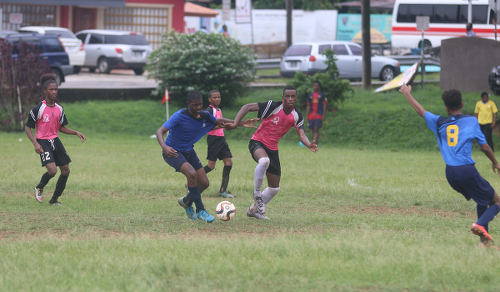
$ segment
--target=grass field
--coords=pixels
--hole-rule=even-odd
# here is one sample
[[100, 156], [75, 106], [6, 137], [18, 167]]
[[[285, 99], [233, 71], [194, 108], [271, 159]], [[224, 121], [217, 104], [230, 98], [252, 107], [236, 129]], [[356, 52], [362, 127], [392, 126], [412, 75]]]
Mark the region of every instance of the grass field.
[[[137, 135], [90, 135], [84, 145], [74, 136], [61, 136], [72, 159], [71, 174], [60, 208], [37, 203], [32, 196], [32, 190], [43, 171], [31, 145], [21, 133], [0, 133], [1, 158], [0, 175], [0, 255], [0, 291], [200, 291], [333, 291], [496, 291], [499, 286], [500, 252], [479, 247], [477, 239], [467, 230], [475, 218], [474, 206], [452, 191], [445, 181], [443, 165], [438, 151], [416, 151], [364, 150], [325, 146], [316, 154], [285, 140], [280, 147], [283, 172], [281, 191], [268, 207], [269, 222], [246, 218], [244, 213], [251, 200], [254, 163], [248, 153], [246, 140], [230, 140], [235, 162], [229, 187], [237, 196], [234, 200], [238, 214], [233, 221], [209, 224], [189, 221], [175, 200], [184, 194], [184, 180], [162, 161], [159, 147], [154, 139]], [[221, 198], [215, 197], [221, 178], [221, 166], [209, 175], [212, 184], [204, 194], [205, 204], [211, 213]], [[500, 180], [491, 173], [487, 159], [474, 152], [480, 172], [498, 189]], [[196, 148], [202, 158], [207, 153], [203, 139]], [[45, 189], [49, 197], [56, 183], [53, 179]], [[491, 224], [492, 235], [500, 233], [498, 224]]]
[[[76, 136], [59, 135], [73, 161], [69, 181], [60, 208], [37, 203], [33, 197], [33, 190], [44, 170], [24, 133], [0, 133], [0, 291], [359, 291], [499, 291], [500, 251], [478, 247], [478, 240], [468, 229], [475, 220], [475, 206], [449, 187], [444, 176], [444, 166], [432, 133], [396, 91], [378, 95], [355, 88], [352, 97], [327, 116], [318, 154], [299, 146], [293, 130], [279, 145], [283, 173], [280, 192], [268, 207], [269, 222], [246, 218], [245, 211], [252, 197], [254, 163], [246, 149], [251, 130], [239, 129], [227, 133], [234, 163], [229, 189], [238, 196], [232, 200], [238, 209], [235, 219], [229, 222], [216, 221], [211, 224], [190, 221], [175, 201], [185, 193], [183, 177], [164, 163], [156, 140], [149, 137], [164, 122], [164, 107], [156, 101], [96, 101], [64, 103], [70, 127], [85, 132], [89, 141], [80, 144]], [[415, 95], [425, 108], [439, 114], [444, 114], [438, 86], [426, 86], [423, 90], [415, 86]], [[209, 174], [211, 185], [203, 195], [206, 207], [211, 213], [221, 198], [214, 196], [220, 185], [222, 167], [219, 161], [217, 169]], [[489, 160], [477, 150], [473, 150], [473, 157], [481, 174], [498, 190], [500, 179], [491, 172]], [[237, 100], [236, 105], [279, 98], [281, 89], [251, 91]], [[478, 93], [464, 93], [465, 113], [471, 113]], [[200, 158], [205, 163], [206, 143], [204, 138], [195, 146]], [[499, 222], [493, 221], [489, 229], [495, 239], [500, 232]], [[45, 188], [47, 201], [55, 187], [55, 178]], [[226, 117], [233, 117], [238, 108], [223, 109]]]

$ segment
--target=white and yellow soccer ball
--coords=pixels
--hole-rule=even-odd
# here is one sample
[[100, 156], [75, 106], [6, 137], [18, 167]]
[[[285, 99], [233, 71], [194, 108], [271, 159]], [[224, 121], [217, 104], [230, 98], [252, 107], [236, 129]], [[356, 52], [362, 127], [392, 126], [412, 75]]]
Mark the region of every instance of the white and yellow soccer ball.
[[228, 221], [234, 218], [235, 214], [236, 208], [234, 204], [228, 201], [221, 201], [216, 207], [216, 214], [219, 219], [223, 221]]

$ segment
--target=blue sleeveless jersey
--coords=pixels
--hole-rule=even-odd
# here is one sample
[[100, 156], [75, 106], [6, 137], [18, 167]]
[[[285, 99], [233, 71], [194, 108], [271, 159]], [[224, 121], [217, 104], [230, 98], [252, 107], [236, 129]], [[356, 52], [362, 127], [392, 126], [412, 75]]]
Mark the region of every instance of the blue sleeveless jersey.
[[458, 115], [447, 117], [438, 116], [428, 112], [426, 112], [424, 117], [428, 127], [435, 133], [442, 156], [446, 164], [450, 166], [458, 166], [474, 164], [476, 163], [471, 157], [473, 141], [477, 140], [478, 144], [482, 145], [486, 144], [485, 136], [480, 129], [478, 121], [474, 116]]

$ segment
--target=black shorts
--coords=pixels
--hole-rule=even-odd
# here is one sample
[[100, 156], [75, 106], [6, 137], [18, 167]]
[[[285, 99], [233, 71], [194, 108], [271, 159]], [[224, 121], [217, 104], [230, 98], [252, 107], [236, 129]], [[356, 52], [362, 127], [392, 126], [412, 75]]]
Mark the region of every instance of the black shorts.
[[312, 120], [309, 120], [308, 123], [308, 128], [310, 129], [317, 128], [321, 128], [322, 126], [322, 120], [320, 119], [316, 119]]
[[40, 155], [42, 167], [46, 165], [46, 164], [54, 162], [57, 166], [61, 166], [69, 164], [71, 160], [66, 151], [62, 143], [58, 137], [54, 139], [37, 139], [37, 141], [41, 146], [44, 152]]
[[271, 150], [267, 148], [264, 144], [259, 141], [253, 140], [251, 139], [249, 143], [249, 150], [252, 156], [256, 162], [258, 162], [254, 157], [254, 153], [257, 149], [261, 148], [265, 150], [270, 160], [270, 164], [266, 172], [267, 173], [275, 174], [276, 175], [281, 176], [281, 169], [279, 155], [278, 150]]
[[226, 158], [231, 158], [232, 156], [228, 145], [226, 141], [224, 136], [221, 136], [207, 135], [207, 146], [208, 144], [207, 159], [210, 161], [216, 161], [217, 159], [222, 160]]

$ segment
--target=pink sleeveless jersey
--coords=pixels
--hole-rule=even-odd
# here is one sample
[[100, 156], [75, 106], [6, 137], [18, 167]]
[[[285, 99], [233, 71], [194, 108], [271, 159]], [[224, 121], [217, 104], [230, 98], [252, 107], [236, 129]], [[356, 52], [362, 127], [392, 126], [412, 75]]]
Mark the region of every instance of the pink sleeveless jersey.
[[[220, 108], [215, 108], [214, 106], [210, 105], [209, 106], [211, 111], [209, 111], [217, 120], [217, 118], [221, 118], [223, 117]], [[207, 133], [207, 135], [218, 136], [224, 136], [224, 129], [222, 128], [218, 128], [220, 129], [214, 129]]]

